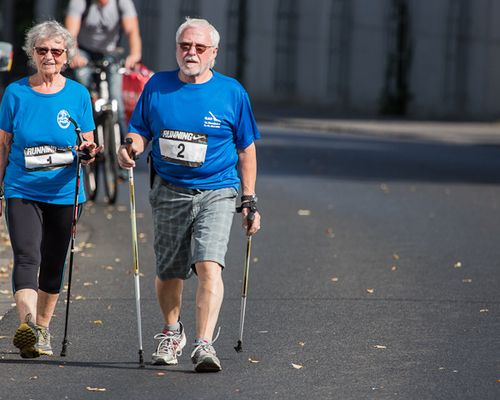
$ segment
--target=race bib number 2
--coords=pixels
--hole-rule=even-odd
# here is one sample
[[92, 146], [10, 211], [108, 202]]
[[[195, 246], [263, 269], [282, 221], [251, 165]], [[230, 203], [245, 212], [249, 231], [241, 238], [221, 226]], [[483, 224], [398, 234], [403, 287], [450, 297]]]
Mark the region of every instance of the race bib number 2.
[[40, 145], [42, 146], [29, 147], [24, 149], [25, 168], [29, 170], [45, 170], [65, 167], [73, 163], [74, 157], [71, 147], [61, 148], [49, 145]]
[[208, 140], [208, 136], [205, 134], [181, 131], [165, 129], [161, 131], [159, 140], [160, 152], [163, 159], [167, 161], [191, 167], [199, 167], [205, 162]]

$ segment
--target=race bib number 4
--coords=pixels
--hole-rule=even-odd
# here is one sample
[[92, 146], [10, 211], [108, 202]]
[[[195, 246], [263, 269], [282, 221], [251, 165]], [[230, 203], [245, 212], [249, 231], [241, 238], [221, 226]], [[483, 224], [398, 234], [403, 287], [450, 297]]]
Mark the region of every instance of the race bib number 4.
[[163, 159], [167, 161], [191, 167], [199, 167], [205, 162], [208, 140], [208, 136], [205, 134], [181, 131], [165, 129], [161, 131], [159, 141], [160, 152]]
[[49, 145], [40, 145], [42, 146], [29, 147], [24, 149], [25, 168], [29, 170], [43, 170], [60, 168], [73, 164], [74, 156], [71, 147], [60, 148]]

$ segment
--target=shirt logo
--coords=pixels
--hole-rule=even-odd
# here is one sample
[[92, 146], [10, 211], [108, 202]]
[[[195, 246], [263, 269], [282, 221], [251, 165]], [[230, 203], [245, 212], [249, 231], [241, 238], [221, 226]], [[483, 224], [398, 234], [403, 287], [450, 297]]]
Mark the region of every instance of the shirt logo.
[[66, 110], [62, 109], [63, 110], [60, 110], [57, 116], [57, 122], [59, 126], [63, 129], [67, 129], [68, 128], [70, 124], [70, 120], [69, 119], [70, 115]]
[[211, 111], [208, 112], [209, 116], [204, 116], [204, 127], [215, 128], [220, 128], [221, 124], [221, 120], [216, 117]]

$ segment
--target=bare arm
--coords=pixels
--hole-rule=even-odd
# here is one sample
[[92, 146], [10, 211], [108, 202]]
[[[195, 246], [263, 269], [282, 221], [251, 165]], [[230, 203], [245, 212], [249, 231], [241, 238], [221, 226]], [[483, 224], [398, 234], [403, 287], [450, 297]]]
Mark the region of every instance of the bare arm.
[[[239, 160], [238, 164], [240, 172], [242, 192], [242, 195], [251, 195], [255, 194], [255, 187], [257, 172], [256, 148], [254, 143], [253, 143], [244, 149], [238, 151], [238, 156]], [[247, 231], [247, 235], [254, 235], [260, 228], [260, 224], [261, 218], [259, 212], [256, 210], [254, 220], [249, 224], [247, 217], [249, 209], [245, 208], [242, 210], [243, 220], [243, 226]]]
[[128, 39], [129, 49], [130, 52], [125, 61], [125, 67], [131, 69], [141, 60], [142, 56], [142, 42], [140, 34], [138, 18], [136, 16], [132, 17], [122, 17], [122, 24], [123, 30], [126, 35]]
[[[65, 26], [76, 42], [81, 26], [81, 17], [69, 15], [65, 17]], [[86, 58], [79, 55], [78, 49], [77, 52], [71, 63], [71, 67], [76, 67], [76, 68], [85, 66], [89, 62]]]
[[[12, 134], [7, 132], [0, 129], [0, 187], [4, 188], [3, 187], [4, 178], [5, 174], [5, 170], [8, 163], [8, 157], [10, 152], [12, 141]], [[3, 213], [1, 200], [0, 199], [0, 217]]]

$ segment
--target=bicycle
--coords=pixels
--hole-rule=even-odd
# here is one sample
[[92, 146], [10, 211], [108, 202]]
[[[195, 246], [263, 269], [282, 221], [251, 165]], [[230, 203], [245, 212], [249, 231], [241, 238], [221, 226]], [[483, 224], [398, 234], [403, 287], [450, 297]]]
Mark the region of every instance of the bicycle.
[[[102, 166], [103, 178], [105, 193], [105, 197], [108, 204], [115, 204], [118, 192], [119, 168], [117, 157], [117, 150], [120, 145], [121, 141], [120, 129], [118, 121], [118, 105], [117, 100], [111, 99], [108, 80], [109, 68], [116, 62], [113, 56], [108, 56], [102, 59], [88, 62], [92, 72], [92, 77], [90, 91], [92, 101], [94, 118], [96, 124], [96, 128], [94, 134], [94, 140], [97, 145], [103, 144], [105, 149], [96, 156], [95, 161], [85, 167], [84, 182], [85, 189], [89, 200], [93, 201], [97, 198], [100, 170]], [[118, 73], [123, 73], [126, 69], [120, 68]]]

